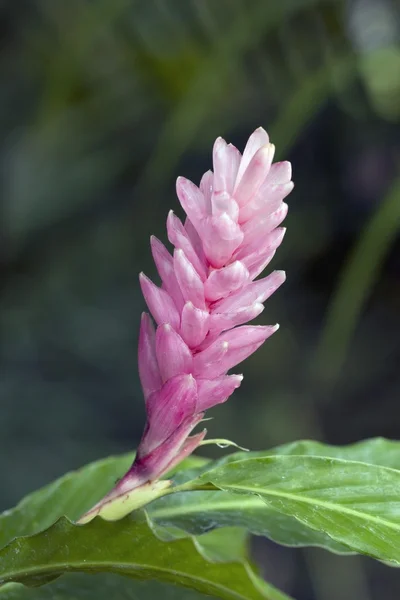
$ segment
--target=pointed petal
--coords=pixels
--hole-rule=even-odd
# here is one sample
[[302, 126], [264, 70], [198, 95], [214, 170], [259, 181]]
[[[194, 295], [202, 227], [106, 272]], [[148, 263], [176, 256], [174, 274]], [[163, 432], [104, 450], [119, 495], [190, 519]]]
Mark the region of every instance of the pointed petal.
[[215, 313], [211, 315], [209, 329], [211, 335], [230, 329], [248, 322], [254, 319], [262, 313], [264, 309], [264, 304], [256, 302], [252, 305], [231, 313]]
[[293, 182], [282, 184], [271, 184], [266, 180], [252, 199], [245, 206], [240, 209], [238, 221], [241, 224], [246, 223], [249, 219], [258, 218], [259, 214], [271, 213], [278, 209], [285, 197], [292, 191], [294, 186]]
[[230, 259], [235, 250], [239, 247], [243, 239], [243, 234], [239, 226], [231, 219], [227, 213], [223, 213], [217, 217], [208, 217], [202, 221], [199, 233], [202, 240], [204, 251], [207, 258], [214, 268], [222, 268]]
[[140, 329], [138, 349], [138, 362], [139, 376], [146, 401], [150, 394], [161, 388], [162, 382], [157, 362], [155, 346], [155, 331], [150, 316], [146, 313], [142, 314]]
[[178, 311], [182, 310], [184, 304], [184, 300], [177, 280], [174, 272], [173, 263], [173, 258], [163, 244], [155, 236], [151, 236], [151, 246], [153, 258], [164, 287], [164, 288], [173, 300]]
[[[214, 378], [226, 373], [230, 369], [244, 360], [259, 348], [264, 342], [269, 337], [280, 327], [276, 325], [274, 326], [242, 326], [226, 332], [222, 333], [218, 339], [206, 349], [199, 353], [194, 358], [194, 374], [197, 378], [201, 377]], [[221, 358], [216, 362], [213, 357], [219, 354]]]
[[236, 186], [240, 181], [243, 175], [248, 166], [250, 161], [259, 148], [268, 144], [269, 142], [269, 137], [266, 131], [261, 127], [257, 128], [249, 138], [245, 148], [243, 154], [239, 168], [236, 181]]
[[213, 192], [211, 201], [212, 207], [212, 216], [219, 216], [224, 213], [228, 214], [231, 219], [236, 223], [239, 217], [239, 207], [235, 199], [233, 199], [229, 193], [225, 191], [218, 192]]
[[291, 182], [292, 174], [292, 169], [290, 161], [283, 161], [276, 163], [272, 166], [268, 175], [268, 182], [271, 184], [285, 184]]
[[191, 302], [187, 302], [182, 310], [181, 319], [181, 336], [190, 348], [195, 348], [204, 340], [208, 332], [209, 312], [201, 310], [195, 307]]
[[148, 399], [146, 408], [148, 417], [147, 428], [139, 447], [142, 456], [150, 452], [169, 437], [182, 424], [185, 419], [194, 415], [196, 411], [197, 393], [197, 387], [196, 382], [192, 375], [178, 375], [168, 380], [159, 391], [152, 394]]
[[203, 283], [193, 266], [186, 256], [183, 250], [177, 248], [174, 253], [174, 270], [184, 299], [191, 302], [198, 308], [204, 311], [206, 307], [205, 303], [204, 288]]
[[262, 184], [266, 179], [271, 166], [275, 150], [275, 146], [272, 144], [268, 144], [259, 149], [251, 160], [246, 170], [237, 184], [233, 193], [233, 195], [240, 207], [245, 206], [257, 192]]
[[189, 218], [196, 227], [198, 222], [207, 215], [207, 205], [203, 194], [199, 188], [189, 180], [183, 177], [178, 177], [176, 184], [176, 191], [180, 202], [183, 209]]
[[210, 380], [211, 379], [197, 379], [198, 393], [197, 410], [204, 411], [217, 404], [225, 402], [229, 397], [240, 385], [243, 379], [243, 375], [229, 375]]
[[220, 269], [212, 271], [209, 276], [204, 285], [205, 294], [208, 301], [216, 301], [229, 295], [237, 290], [242, 288], [249, 280], [249, 273], [246, 267], [239, 261], [235, 261], [229, 265]]
[[233, 191], [240, 162], [241, 158], [240, 152], [231, 144], [227, 145], [224, 139], [220, 137], [214, 142], [213, 155], [214, 183], [214, 192], [226, 192], [230, 195]]
[[227, 353], [229, 345], [227, 343], [216, 340], [200, 352], [194, 355], [193, 362], [193, 372], [196, 377], [205, 378], [207, 377], [212, 378], [225, 372], [223, 371], [219, 371], [218, 366]]
[[[200, 261], [201, 269], [196, 269], [203, 280], [203, 273], [205, 279], [207, 271], [208, 266], [206, 258], [204, 254], [202, 243], [199, 235], [197, 231], [191, 222], [188, 218], [186, 218], [184, 228], [190, 241], [193, 248]], [[185, 248], [181, 248], [185, 251]]]
[[204, 281], [207, 275], [204, 263], [201, 261], [194, 248], [187, 232], [179, 218], [171, 211], [170, 211], [167, 218], [167, 229], [169, 241], [178, 249], [183, 250], [186, 256], [196, 270], [201, 279]]
[[286, 216], [288, 211], [288, 206], [286, 203], [282, 202], [278, 209], [271, 213], [261, 214], [244, 224], [241, 228], [244, 234], [243, 245], [248, 245], [253, 241], [268, 234], [282, 223]]
[[262, 303], [274, 293], [285, 280], [286, 276], [284, 271], [274, 271], [271, 274], [264, 278], [253, 282], [244, 288], [225, 299], [217, 302], [212, 308], [212, 314], [217, 313], [224, 313], [235, 312], [239, 310], [244, 306], [249, 306], [255, 303]]
[[253, 280], [260, 274], [264, 271], [264, 270], [269, 264], [275, 255], [276, 251], [274, 251], [266, 256], [262, 256], [254, 260], [249, 268], [250, 279]]
[[[177, 454], [176, 454], [171, 462], [167, 464], [158, 477], [171, 471], [175, 466], [181, 462], [191, 454], [192, 454], [202, 441], [207, 433], [207, 429], [205, 429], [197, 434], [187, 438], [180, 448]], [[204, 416], [201, 414], [201, 418]]]
[[157, 287], [153, 282], [142, 273], [141, 273], [139, 277], [142, 292], [148, 307], [153, 317], [158, 325], [165, 323], [170, 323], [174, 329], [178, 329], [180, 324], [180, 319], [179, 314], [172, 299], [166, 291]]
[[261, 230], [259, 237], [255, 237], [248, 242], [247, 244], [243, 243], [234, 254], [233, 258], [244, 262], [247, 257], [255, 253], [259, 256], [266, 256], [276, 249], [281, 243], [286, 232], [286, 228], [279, 227], [264, 235]]
[[278, 227], [270, 233], [266, 235], [264, 239], [252, 241], [247, 247], [240, 248], [240, 250], [235, 258], [241, 260], [250, 272], [251, 267], [262, 257], [269, 257], [269, 255], [273, 254], [280, 245], [286, 232], [286, 228]]
[[156, 354], [160, 372], [163, 382], [179, 374], [187, 374], [191, 372], [193, 363], [192, 354], [187, 345], [176, 331], [175, 332], [169, 324], [165, 324], [158, 327], [156, 332], [155, 345]]
[[[139, 482], [153, 481], [158, 479], [167, 471], [191, 453], [203, 438], [206, 432], [202, 432], [191, 438], [188, 437], [193, 429], [202, 419], [205, 414], [201, 413], [186, 418], [176, 430], [162, 443], [149, 452], [145, 452], [145, 446], [141, 443], [138, 449], [136, 458], [129, 472], [131, 476], [137, 477]], [[197, 444], [187, 442], [190, 439], [196, 439]]]
[[202, 177], [200, 183], [200, 189], [203, 194], [205, 201], [206, 214], [211, 214], [211, 198], [213, 190], [214, 182], [214, 176], [213, 172], [209, 169]]

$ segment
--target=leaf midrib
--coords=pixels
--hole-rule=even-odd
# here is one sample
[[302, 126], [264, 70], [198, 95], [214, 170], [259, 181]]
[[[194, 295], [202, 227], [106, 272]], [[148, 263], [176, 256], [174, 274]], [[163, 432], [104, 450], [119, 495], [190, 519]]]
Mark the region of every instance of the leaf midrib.
[[[246, 493], [251, 493], [263, 499], [263, 496], [272, 496], [284, 498], [294, 501], [325, 508], [333, 512], [341, 513], [380, 525], [386, 526], [389, 528], [400, 532], [400, 523], [398, 524], [367, 513], [360, 512], [342, 505], [300, 495], [293, 494], [279, 490], [275, 490], [270, 488], [264, 489], [247, 485], [234, 484], [234, 485], [217, 483], [210, 478], [211, 482], [222, 490], [238, 493], [237, 490], [241, 490]], [[278, 512], [283, 512], [277, 508]]]
[[[26, 576], [33, 575], [31, 576], [49, 575], [58, 573], [61, 575], [73, 571], [85, 572], [93, 570], [105, 572], [116, 573], [115, 567], [120, 571], [142, 571], [147, 569], [152, 572], [166, 573], [180, 577], [188, 581], [197, 581], [207, 585], [211, 585], [230, 594], [234, 598], [241, 600], [249, 600], [249, 597], [238, 593], [232, 589], [210, 580], [173, 569], [163, 568], [146, 564], [126, 563], [119, 561], [94, 561], [90, 562], [86, 561], [74, 561], [70, 562], [53, 563], [51, 567], [34, 567], [26, 569], [13, 571], [9, 571], [8, 574], [3, 574], [0, 581], [3, 580], [0, 584], [0, 591], [2, 586], [8, 583], [21, 583], [16, 578], [22, 575]], [[247, 576], [246, 563], [241, 563], [237, 561], [232, 561], [232, 563], [242, 567]], [[7, 581], [3, 581], [6, 576]]]
[[[185, 516], [185, 514], [190, 514], [199, 512], [204, 513], [221, 510], [230, 509], [241, 509], [244, 505], [245, 507], [252, 506], [255, 508], [269, 508], [263, 500], [253, 497], [241, 501], [238, 507], [238, 500], [234, 499], [215, 501], [207, 501], [207, 503], [203, 505], [177, 505], [153, 509], [148, 511], [150, 518], [155, 520], [165, 518], [177, 516]], [[270, 508], [276, 513], [276, 509]]]

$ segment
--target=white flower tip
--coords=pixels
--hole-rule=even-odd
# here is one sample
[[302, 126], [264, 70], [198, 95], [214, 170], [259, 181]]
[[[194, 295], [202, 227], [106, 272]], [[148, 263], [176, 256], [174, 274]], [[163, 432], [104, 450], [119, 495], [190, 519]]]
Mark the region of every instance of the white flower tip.
[[280, 327], [280, 323], [279, 325], [278, 323], [274, 325], [273, 328], [274, 332], [276, 332]]
[[217, 217], [222, 221], [228, 222], [230, 223], [234, 222], [233, 220], [226, 211], [224, 212], [223, 212]]
[[214, 151], [217, 151], [221, 149], [226, 146], [226, 141], [220, 136], [218, 136], [215, 141], [214, 144]]
[[196, 381], [192, 373], [190, 373], [185, 375], [185, 379], [188, 385], [192, 386], [196, 384]]
[[290, 161], [282, 161], [278, 163], [277, 163], [283, 171], [284, 173], [284, 180], [280, 183], [293, 183], [291, 182], [292, 172], [292, 166]]

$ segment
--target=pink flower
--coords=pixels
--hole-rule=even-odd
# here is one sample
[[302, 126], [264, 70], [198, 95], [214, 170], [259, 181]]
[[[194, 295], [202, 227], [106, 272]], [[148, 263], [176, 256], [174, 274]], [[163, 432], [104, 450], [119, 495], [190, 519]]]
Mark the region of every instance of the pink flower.
[[263, 279], [256, 279], [272, 259], [284, 236], [285, 229], [279, 226], [286, 216], [288, 207], [283, 201], [293, 188], [290, 162], [273, 163], [274, 148], [264, 130], [260, 127], [250, 136], [242, 156], [234, 146], [218, 137], [213, 148], [213, 170], [204, 174], [198, 187], [180, 176], [177, 181], [177, 195], [187, 216], [184, 224], [172, 211], [167, 217], [168, 239], [174, 247], [172, 255], [158, 239], [152, 237], [151, 248], [161, 281], [160, 288], [141, 273], [140, 282], [144, 297], [156, 327], [147, 313], [142, 316], [139, 344], [139, 373], [146, 402], [147, 422], [135, 461], [123, 481], [129, 479], [132, 488], [156, 480], [195, 450], [205, 436], [205, 430], [193, 436], [191, 432], [202, 419], [206, 410], [225, 401], [241, 383], [243, 375], [228, 375], [228, 371], [253, 353], [277, 330], [278, 326], [251, 326], [243, 324], [258, 316], [264, 308], [263, 304], [286, 279], [283, 271], [275, 271]]

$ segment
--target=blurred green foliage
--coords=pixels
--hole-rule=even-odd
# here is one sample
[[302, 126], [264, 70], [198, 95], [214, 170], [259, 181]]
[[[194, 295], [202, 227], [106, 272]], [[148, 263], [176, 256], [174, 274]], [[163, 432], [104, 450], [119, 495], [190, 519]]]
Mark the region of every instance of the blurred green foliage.
[[[253, 450], [306, 436], [340, 444], [375, 435], [400, 437], [399, 248], [400, 77], [399, 6], [395, 0], [24, 0], [2, 0], [0, 7], [2, 45], [0, 51], [0, 112], [2, 179], [1, 281], [0, 316], [2, 483], [0, 502], [5, 509], [28, 491], [68, 470], [103, 455], [131, 449], [138, 441], [145, 417], [136, 368], [136, 345], [139, 316], [144, 307], [136, 277], [141, 269], [154, 276], [147, 239], [152, 232], [165, 240], [165, 218], [170, 207], [178, 210], [173, 181], [179, 173], [198, 181], [210, 164], [213, 139], [222, 134], [241, 148], [250, 132], [260, 124], [269, 130], [279, 157], [293, 161], [296, 187], [291, 197], [286, 242], [271, 266], [287, 270], [288, 282], [269, 302], [261, 322], [281, 322], [281, 331], [242, 367], [246, 377], [242, 388], [228, 404], [213, 410], [210, 436], [231, 438]], [[275, 582], [297, 597], [321, 600], [399, 598], [399, 578], [376, 565], [335, 559], [335, 570], [344, 576], [327, 576], [328, 586], [317, 575], [327, 569], [326, 555], [313, 551], [294, 562], [294, 553], [257, 542], [256, 551]]]

